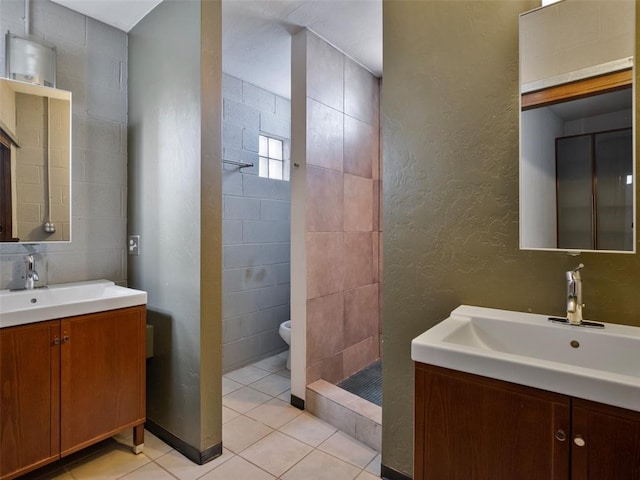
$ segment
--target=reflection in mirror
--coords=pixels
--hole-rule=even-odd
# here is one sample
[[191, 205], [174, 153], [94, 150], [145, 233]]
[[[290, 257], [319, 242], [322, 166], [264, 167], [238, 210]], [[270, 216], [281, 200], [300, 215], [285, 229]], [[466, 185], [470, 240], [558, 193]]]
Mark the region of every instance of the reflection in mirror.
[[521, 199], [528, 215], [520, 220], [528, 243], [523, 243], [523, 248], [557, 248], [565, 250], [633, 250], [633, 196], [632, 87], [624, 89], [524, 110], [521, 115]]
[[[559, 249], [569, 251], [602, 251], [635, 252], [635, 184], [633, 55], [635, 43], [634, 2], [619, 2], [566, 0], [561, 2], [523, 14], [520, 19], [520, 81], [521, 103], [520, 126], [520, 248], [525, 249]], [[592, 30], [602, 17], [608, 18], [620, 31]], [[613, 35], [618, 47], [604, 50], [597, 47]], [[571, 49], [575, 59], [567, 54]]]
[[0, 78], [0, 241], [34, 243], [71, 240], [71, 93], [61, 90]]

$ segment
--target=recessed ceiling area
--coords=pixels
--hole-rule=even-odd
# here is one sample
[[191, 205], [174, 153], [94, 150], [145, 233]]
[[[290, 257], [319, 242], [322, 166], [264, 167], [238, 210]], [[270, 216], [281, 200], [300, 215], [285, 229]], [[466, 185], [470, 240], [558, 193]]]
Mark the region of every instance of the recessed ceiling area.
[[[379, 77], [382, 76], [382, 0], [222, 0], [223, 24], [223, 72], [290, 99], [290, 84], [291, 36], [304, 27], [309, 28]], [[127, 32], [158, 4], [161, 0], [53, 0], [54, 2]]]

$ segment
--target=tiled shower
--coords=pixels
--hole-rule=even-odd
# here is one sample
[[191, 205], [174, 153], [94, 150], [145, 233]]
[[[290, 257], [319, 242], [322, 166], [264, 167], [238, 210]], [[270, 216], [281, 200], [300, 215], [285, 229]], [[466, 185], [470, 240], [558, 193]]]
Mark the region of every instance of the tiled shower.
[[354, 61], [311, 32], [306, 32], [307, 87], [306, 184], [307, 337], [306, 348], [307, 364], [306, 381], [308, 385], [319, 378], [336, 384], [379, 358], [380, 323], [379, 318], [381, 230], [379, 141], [379, 80]]
[[[224, 111], [223, 243], [224, 277], [223, 370], [229, 371], [287, 348], [277, 334], [278, 325], [291, 317], [289, 292], [291, 287], [290, 268], [305, 264], [305, 291], [306, 313], [301, 320], [306, 322], [306, 365], [299, 361], [292, 368], [303, 368], [306, 385], [320, 378], [335, 384], [375, 361], [380, 355], [381, 232], [379, 134], [379, 80], [364, 68], [310, 31], [305, 31], [305, 96], [297, 96], [296, 85], [292, 89], [292, 102], [302, 102], [306, 115], [304, 132], [295, 137], [290, 131], [292, 119], [291, 101], [225, 74], [223, 83]], [[258, 175], [258, 134], [264, 134], [284, 140], [286, 159], [291, 161], [291, 182], [264, 178]], [[291, 204], [304, 212], [304, 233], [292, 232]], [[291, 141], [303, 146], [305, 155], [289, 155]], [[292, 252], [290, 240], [304, 243], [302, 255]], [[292, 193], [294, 181], [303, 186], [303, 195]]]

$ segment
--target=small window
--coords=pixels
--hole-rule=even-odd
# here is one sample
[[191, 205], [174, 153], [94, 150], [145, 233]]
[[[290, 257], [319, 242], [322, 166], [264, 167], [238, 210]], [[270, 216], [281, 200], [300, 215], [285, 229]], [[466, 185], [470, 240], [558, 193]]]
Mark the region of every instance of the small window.
[[263, 135], [259, 135], [259, 176], [262, 177], [287, 181], [290, 179], [289, 170], [289, 161], [284, 159], [284, 144], [283, 140], [269, 137]]

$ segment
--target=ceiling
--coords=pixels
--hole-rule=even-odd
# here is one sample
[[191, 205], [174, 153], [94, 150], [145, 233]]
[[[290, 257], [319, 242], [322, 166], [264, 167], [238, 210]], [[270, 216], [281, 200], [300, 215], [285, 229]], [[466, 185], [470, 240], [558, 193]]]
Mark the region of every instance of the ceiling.
[[626, 88], [624, 89], [591, 96], [584, 98], [562, 102], [548, 107], [563, 121], [568, 121], [627, 110], [631, 110], [633, 103], [633, 95], [632, 88]]
[[[290, 59], [291, 35], [305, 27], [309, 28], [378, 76], [382, 76], [382, 0], [223, 0], [223, 71], [231, 75], [285, 97], [290, 98]], [[57, 3], [106, 23], [127, 32], [158, 4], [160, 0], [52, 0]]]
[[73, 10], [98, 20], [127, 32], [158, 4], [162, 0], [55, 0], [52, 1]]

